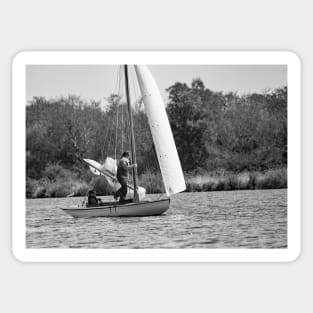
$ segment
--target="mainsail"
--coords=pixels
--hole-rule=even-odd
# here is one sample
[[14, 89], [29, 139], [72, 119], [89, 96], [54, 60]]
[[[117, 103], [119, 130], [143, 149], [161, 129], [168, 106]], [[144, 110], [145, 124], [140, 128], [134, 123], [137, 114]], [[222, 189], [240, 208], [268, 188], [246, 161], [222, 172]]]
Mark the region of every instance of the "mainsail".
[[144, 103], [146, 112], [154, 143], [158, 160], [160, 167], [166, 192], [168, 196], [185, 190], [186, 187], [181, 165], [172, 133], [162, 97], [160, 93], [157, 85], [152, 75], [147, 66], [143, 65], [134, 65]]

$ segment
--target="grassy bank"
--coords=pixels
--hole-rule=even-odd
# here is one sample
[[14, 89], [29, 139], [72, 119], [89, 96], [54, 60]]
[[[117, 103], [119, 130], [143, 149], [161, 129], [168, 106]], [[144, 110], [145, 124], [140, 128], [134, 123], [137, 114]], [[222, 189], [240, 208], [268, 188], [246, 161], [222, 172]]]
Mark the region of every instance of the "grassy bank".
[[247, 171], [239, 173], [221, 172], [209, 173], [194, 175], [186, 175], [186, 191], [191, 192], [230, 190], [257, 189], [270, 189], [287, 188], [287, 168], [281, 168], [279, 169], [275, 169], [264, 172], [247, 172]]
[[[222, 171], [212, 172], [191, 173], [185, 174], [186, 186], [186, 192], [192, 192], [211, 191], [232, 190], [255, 189], [270, 189], [287, 188], [287, 168], [279, 168], [270, 170], [263, 172], [256, 171], [252, 172], [247, 171], [239, 173], [234, 173]], [[85, 196], [90, 188], [95, 189], [98, 195], [108, 195], [112, 194], [112, 190], [103, 177], [94, 176], [88, 181], [80, 179], [73, 173], [57, 166], [53, 166], [47, 170], [47, 176], [43, 179], [37, 180], [27, 179], [26, 186], [26, 198], [33, 198], [55, 197], [78, 196]], [[148, 193], [160, 193], [164, 192], [163, 182], [160, 175], [149, 171], [139, 176], [139, 185], [145, 187]]]

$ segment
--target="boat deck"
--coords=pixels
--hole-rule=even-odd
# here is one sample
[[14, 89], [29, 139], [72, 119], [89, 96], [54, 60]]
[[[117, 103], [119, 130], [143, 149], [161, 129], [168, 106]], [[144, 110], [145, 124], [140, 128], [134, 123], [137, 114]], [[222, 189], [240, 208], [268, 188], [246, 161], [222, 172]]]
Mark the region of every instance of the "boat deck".
[[160, 215], [164, 213], [169, 207], [170, 203], [170, 199], [168, 198], [166, 199], [151, 201], [131, 202], [122, 204], [117, 201], [113, 202], [107, 202], [101, 206], [90, 207], [82, 206], [73, 206], [65, 208], [60, 208], [65, 212], [74, 217], [94, 217], [117, 216], [145, 216]]

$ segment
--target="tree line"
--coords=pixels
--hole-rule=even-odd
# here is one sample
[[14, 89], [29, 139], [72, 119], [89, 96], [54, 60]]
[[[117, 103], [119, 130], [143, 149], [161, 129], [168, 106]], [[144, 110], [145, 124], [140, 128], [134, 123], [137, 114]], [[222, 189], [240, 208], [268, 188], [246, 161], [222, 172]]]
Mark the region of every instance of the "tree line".
[[[243, 95], [231, 92], [227, 93], [215, 92], [206, 87], [200, 79], [194, 79], [190, 85], [178, 82], [168, 88], [168, 99], [166, 107], [178, 151], [185, 174], [190, 175], [219, 170], [235, 173], [246, 171], [264, 171], [287, 166], [287, 86], [273, 90]], [[89, 158], [102, 162], [107, 156], [119, 157], [122, 152], [129, 149], [129, 128], [126, 105], [118, 95], [109, 95], [107, 107], [102, 108], [100, 102], [84, 100], [76, 96], [71, 96], [53, 99], [35, 97], [26, 107], [26, 171], [28, 196], [34, 196], [34, 189], [61, 179], [63, 188], [68, 180], [85, 182], [86, 187], [94, 178], [81, 158]], [[158, 167], [155, 159], [151, 137], [146, 116], [140, 102], [133, 110], [137, 159], [139, 175], [156, 172]]]

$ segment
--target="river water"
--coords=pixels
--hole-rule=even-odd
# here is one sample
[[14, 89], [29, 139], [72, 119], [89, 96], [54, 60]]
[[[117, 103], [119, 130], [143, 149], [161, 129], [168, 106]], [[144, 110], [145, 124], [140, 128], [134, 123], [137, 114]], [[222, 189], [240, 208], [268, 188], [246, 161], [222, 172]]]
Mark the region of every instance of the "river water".
[[81, 203], [84, 198], [31, 199], [26, 201], [26, 248], [33, 248], [287, 248], [287, 189], [273, 190], [222, 191], [216, 192], [181, 193], [172, 197], [170, 209], [163, 215], [155, 217], [132, 217], [72, 218], [57, 207]]

